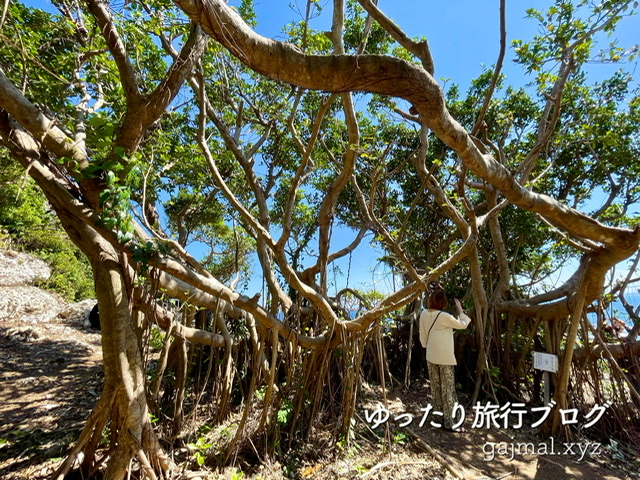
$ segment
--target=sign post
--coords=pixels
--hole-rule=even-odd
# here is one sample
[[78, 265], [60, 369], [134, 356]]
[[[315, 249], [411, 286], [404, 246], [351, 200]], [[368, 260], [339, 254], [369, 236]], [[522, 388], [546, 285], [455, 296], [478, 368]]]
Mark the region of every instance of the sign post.
[[544, 404], [547, 405], [550, 403], [550, 385], [549, 372], [557, 372], [558, 368], [558, 357], [552, 354], [537, 352], [533, 352], [533, 368], [536, 369], [543, 370], [544, 400]]

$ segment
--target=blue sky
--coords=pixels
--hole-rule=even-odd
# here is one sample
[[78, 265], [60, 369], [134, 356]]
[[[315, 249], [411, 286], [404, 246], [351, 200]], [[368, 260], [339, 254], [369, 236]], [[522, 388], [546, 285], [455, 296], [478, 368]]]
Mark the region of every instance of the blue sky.
[[[435, 63], [435, 77], [443, 84], [457, 83], [463, 90], [486, 68], [492, 68], [499, 54], [499, 1], [456, 0], [448, 2], [397, 0], [379, 0], [378, 7], [391, 18], [411, 37], [427, 37]], [[533, 79], [523, 73], [520, 66], [513, 61], [515, 55], [510, 46], [512, 40], [519, 39], [526, 41], [539, 32], [536, 20], [526, 18], [526, 10], [531, 7], [544, 11], [554, 3], [550, 1], [533, 0], [526, 2], [507, 2], [506, 12], [507, 52], [504, 63], [503, 73], [507, 76], [506, 83], [517, 86], [524, 86]], [[349, 258], [337, 263], [343, 274], [336, 276], [338, 289], [343, 286], [348, 273], [351, 287], [364, 286], [385, 292], [393, 290], [393, 278], [377, 260], [381, 253], [371, 248], [366, 240], [354, 254], [349, 267]], [[258, 24], [256, 30], [259, 34], [279, 40], [285, 40], [282, 30], [287, 23], [300, 20], [306, 5], [306, 0], [257, 0], [255, 4]], [[615, 32], [621, 46], [628, 47], [640, 43], [640, 17], [636, 16], [623, 20]], [[595, 81], [610, 77], [621, 65], [595, 63], [588, 66], [590, 76]], [[320, 0], [324, 9], [323, 16], [310, 20], [310, 28], [323, 31], [329, 29], [333, 2]], [[337, 232], [335, 250], [348, 243], [352, 237], [346, 230]], [[558, 283], [572, 274], [576, 265], [569, 265], [559, 273]], [[624, 65], [630, 71], [635, 71], [636, 65]], [[233, 0], [229, 5], [238, 5], [239, 1]]]
[[[429, 41], [435, 64], [435, 77], [443, 83], [457, 83], [464, 91], [471, 81], [485, 68], [491, 68], [495, 62], [499, 51], [499, 0], [455, 0], [448, 2], [397, 0], [379, 0], [379, 8], [395, 21], [410, 37], [425, 36]], [[366, 238], [353, 256], [337, 263], [340, 270], [335, 272], [336, 287], [341, 289], [349, 275], [350, 285], [357, 288], [365, 285], [369, 289], [387, 292], [393, 290], [394, 280], [377, 259], [381, 254], [369, 246]], [[287, 23], [300, 20], [306, 5], [306, 0], [257, 0], [255, 6], [258, 19], [257, 33], [279, 40], [285, 40], [282, 30]], [[508, 44], [515, 39], [528, 40], [538, 31], [536, 21], [526, 18], [526, 8], [546, 9], [554, 2], [548, 1], [533, 0], [525, 2], [507, 2], [507, 28]], [[615, 33], [622, 47], [629, 47], [640, 42], [640, 16], [623, 20]], [[530, 80], [513, 61], [513, 51], [508, 48], [503, 71], [507, 76], [507, 83], [522, 87]], [[329, 30], [332, 2], [328, 0], [320, 0], [324, 15], [309, 22], [311, 27], [318, 30]], [[608, 77], [621, 66], [602, 64], [591, 64], [588, 69], [594, 80]], [[335, 242], [332, 249], [338, 249], [349, 243], [355, 234], [347, 231], [335, 229]], [[26, 4], [50, 11], [55, 10], [48, 0], [26, 0]], [[257, 279], [249, 283], [248, 294], [260, 290], [261, 282]], [[637, 65], [625, 65], [627, 70], [635, 72]], [[240, 0], [230, 0], [229, 5], [238, 5]]]
[[[449, 79], [465, 88], [482, 70], [483, 66], [491, 68], [499, 54], [499, 0], [455, 0], [448, 2], [438, 2], [426, 0], [379, 0], [378, 7], [411, 37], [426, 37], [429, 42], [434, 60], [437, 79]], [[258, 19], [257, 33], [279, 40], [284, 40], [281, 28], [289, 22], [301, 19], [299, 12], [304, 12], [306, 0], [256, 0], [255, 8]], [[526, 18], [526, 9], [533, 8], [544, 11], [554, 3], [550, 1], [533, 0], [506, 2], [507, 45], [514, 39], [527, 40], [537, 33], [538, 27], [535, 20]], [[630, 46], [640, 43], [640, 16], [624, 19], [616, 31], [616, 35], [622, 46]], [[509, 47], [505, 61], [504, 71], [512, 83], [523, 85], [529, 80], [521, 73], [520, 67], [513, 63], [514, 54]], [[330, 19], [333, 1], [319, 0], [324, 9], [322, 17], [314, 19], [310, 22], [311, 27], [318, 30], [330, 29]], [[590, 68], [597, 78], [605, 78], [620, 67], [613, 65], [594, 64]], [[229, 5], [237, 5], [239, 0], [231, 0]]]
[[[455, 0], [451, 2], [435, 2], [424, 0], [419, 2], [406, 0], [379, 0], [378, 7], [411, 37], [427, 37], [434, 57], [437, 78], [449, 78], [460, 84], [466, 84], [481, 72], [482, 64], [490, 66], [496, 61], [499, 48], [499, 30], [498, 1], [486, 1]], [[257, 0], [255, 9], [258, 16], [258, 33], [278, 39], [283, 39], [278, 26], [285, 24], [285, 19], [300, 19], [286, 0], [275, 1]], [[533, 33], [532, 22], [523, 21], [524, 9], [510, 7], [508, 11], [508, 23], [514, 25], [508, 29], [525, 35], [527, 30]], [[311, 27], [324, 30], [330, 27], [323, 17], [310, 21]], [[331, 3], [326, 0], [320, 2], [325, 8], [330, 21]], [[298, 0], [298, 4], [304, 9], [304, 2]]]

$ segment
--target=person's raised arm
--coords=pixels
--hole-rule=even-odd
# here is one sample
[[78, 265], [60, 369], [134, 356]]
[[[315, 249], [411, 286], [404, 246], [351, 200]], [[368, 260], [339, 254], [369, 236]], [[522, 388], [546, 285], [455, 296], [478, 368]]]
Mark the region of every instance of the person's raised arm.
[[449, 325], [455, 328], [465, 328], [471, 322], [471, 318], [465, 313], [463, 307], [458, 299], [454, 299], [455, 304], [458, 311], [458, 319], [455, 320], [458, 325]]

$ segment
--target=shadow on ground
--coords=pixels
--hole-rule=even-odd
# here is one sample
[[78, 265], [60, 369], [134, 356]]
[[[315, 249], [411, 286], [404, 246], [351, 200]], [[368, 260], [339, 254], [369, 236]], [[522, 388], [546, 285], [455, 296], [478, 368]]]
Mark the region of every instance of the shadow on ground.
[[[471, 408], [466, 408], [465, 433], [451, 433], [425, 424], [422, 428], [412, 424], [412, 431], [428, 445], [441, 454], [445, 461], [453, 466], [467, 478], [518, 480], [552, 480], [569, 479], [592, 480], [628, 480], [640, 478], [636, 473], [638, 469], [637, 458], [630, 454], [623, 460], [616, 458], [607, 447], [605, 440], [591, 440], [584, 438], [573, 440], [582, 443], [583, 447], [589, 446], [589, 451], [583, 457], [575, 447], [568, 455], [562, 440], [551, 440], [550, 437], [525, 426], [520, 429], [483, 429], [471, 428], [474, 419]], [[413, 413], [416, 419], [420, 419], [422, 414], [421, 408], [429, 404], [430, 390], [426, 381], [416, 382], [407, 392], [397, 391], [387, 392], [389, 408], [392, 418], [403, 413]], [[529, 446], [536, 448], [536, 454], [518, 453], [528, 451]], [[380, 396], [368, 405], [373, 410]], [[592, 455], [596, 442], [600, 447], [596, 455]], [[499, 453], [499, 444], [505, 449], [503, 454]], [[397, 431], [403, 430], [396, 425]], [[491, 444], [495, 446], [492, 453]]]
[[103, 377], [100, 351], [76, 341], [82, 332], [77, 333], [78, 337], [51, 339], [40, 339], [32, 341], [24, 341], [14, 335], [8, 335], [9, 328], [0, 328], [0, 427], [0, 479], [25, 478], [25, 472], [30, 471], [29, 479], [40, 477], [33, 469], [53, 459], [62, 457], [77, 437], [86, 419], [99, 398]]

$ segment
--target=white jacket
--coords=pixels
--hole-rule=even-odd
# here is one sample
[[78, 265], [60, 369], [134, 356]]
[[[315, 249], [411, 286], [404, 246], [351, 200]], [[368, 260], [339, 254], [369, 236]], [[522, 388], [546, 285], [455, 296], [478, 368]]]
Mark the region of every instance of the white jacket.
[[427, 348], [426, 358], [428, 362], [440, 365], [457, 365], [454, 353], [454, 342], [453, 337], [454, 329], [465, 329], [472, 319], [462, 312], [459, 319], [448, 313], [443, 311], [426, 309], [420, 314], [420, 339], [422, 346]]

